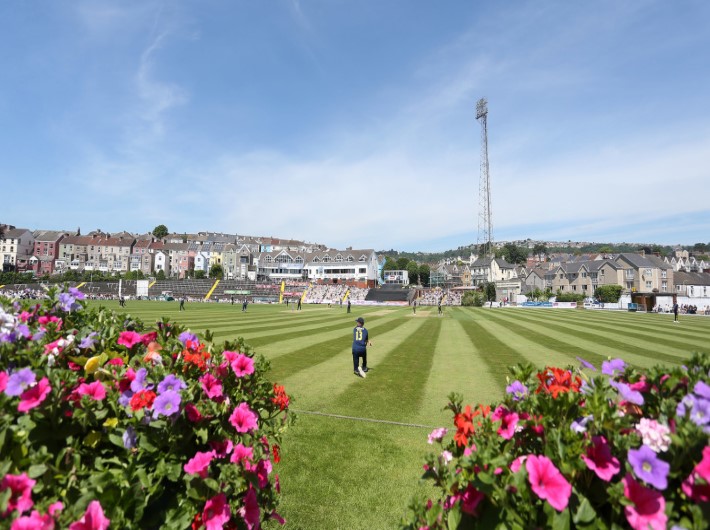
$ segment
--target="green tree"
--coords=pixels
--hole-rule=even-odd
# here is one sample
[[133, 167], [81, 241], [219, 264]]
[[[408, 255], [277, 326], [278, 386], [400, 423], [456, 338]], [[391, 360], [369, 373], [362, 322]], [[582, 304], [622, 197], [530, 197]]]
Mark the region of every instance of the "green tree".
[[468, 306], [481, 307], [484, 303], [484, 299], [482, 293], [477, 291], [470, 290], [466, 291], [462, 297], [462, 301], [461, 302], [463, 306]]
[[430, 275], [431, 273], [429, 265], [425, 264], [419, 265], [419, 270], [418, 272], [419, 276], [420, 284], [426, 286], [429, 284]]
[[388, 257], [385, 258], [385, 262], [382, 269], [382, 279], [384, 279], [384, 272], [386, 271], [393, 270], [397, 270], [397, 262], [392, 258], [388, 256]]
[[169, 232], [169, 231], [166, 225], [162, 224], [160, 224], [153, 229], [152, 234], [154, 236], [159, 239], [161, 239], [167, 236]]
[[528, 294], [531, 299], [536, 301], [541, 299], [543, 296], [543, 291], [536, 287]]
[[214, 264], [210, 267], [209, 276], [211, 278], [222, 279], [223, 277], [223, 269], [221, 265], [219, 264]]
[[521, 264], [527, 262], [527, 250], [512, 243], [506, 243], [501, 250], [502, 255], [508, 263], [515, 264]]
[[195, 279], [202, 279], [206, 278], [206, 274], [204, 270], [195, 270], [195, 276], [194, 274]]
[[156, 280], [161, 280], [161, 281], [166, 279], [166, 277], [165, 273], [163, 269], [160, 269], [156, 274]]
[[409, 279], [410, 284], [419, 284], [419, 267], [416, 262], [410, 260], [406, 267], [408, 273]]
[[607, 303], [615, 303], [619, 301], [623, 288], [619, 285], [602, 285], [595, 289], [594, 295], [600, 302]]
[[496, 300], [496, 288], [495, 283], [491, 282], [489, 282], [485, 284], [484, 290], [486, 298], [486, 301], [490, 302]]
[[410, 261], [408, 258], [404, 257], [399, 257], [396, 261], [397, 267], [396, 271], [397, 270], [407, 270], [407, 265], [408, 265]]

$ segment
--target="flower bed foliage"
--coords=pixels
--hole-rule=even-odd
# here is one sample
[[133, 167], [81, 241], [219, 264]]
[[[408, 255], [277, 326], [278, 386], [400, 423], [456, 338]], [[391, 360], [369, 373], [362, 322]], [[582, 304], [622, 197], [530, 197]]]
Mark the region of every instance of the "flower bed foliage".
[[503, 402], [492, 406], [463, 407], [461, 397], [452, 393], [448, 407], [454, 413], [453, 437], [447, 436], [448, 429], [438, 429], [429, 434], [429, 443], [439, 445], [438, 453], [427, 456], [424, 478], [434, 482], [439, 498], [413, 501], [403, 527], [410, 529], [469, 528], [571, 528], [696, 529], [707, 528], [710, 517], [710, 448], [707, 441], [710, 430], [710, 359], [705, 355], [695, 355], [686, 367], [656, 367], [645, 372], [629, 366], [619, 359], [603, 362], [601, 373], [583, 359], [581, 369], [546, 368], [540, 372], [530, 365], [515, 368]]
[[39, 303], [0, 300], [0, 527], [16, 529], [194, 528], [258, 528], [266, 518], [281, 519], [275, 511], [279, 493], [278, 479], [272, 464], [280, 461], [278, 441], [293, 418], [288, 414], [289, 398], [282, 387], [268, 382], [264, 376], [269, 364], [261, 357], [256, 358], [242, 340], [218, 346], [164, 320], [151, 329], [140, 322], [104, 309], [87, 310], [83, 305], [81, 292], [73, 288], [68, 292], [50, 292], [50, 299]]

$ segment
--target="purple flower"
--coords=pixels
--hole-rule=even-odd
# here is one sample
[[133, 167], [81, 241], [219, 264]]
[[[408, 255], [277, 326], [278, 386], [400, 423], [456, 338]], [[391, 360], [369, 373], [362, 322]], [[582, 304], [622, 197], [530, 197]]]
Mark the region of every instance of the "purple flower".
[[145, 381], [147, 375], [147, 371], [145, 368], [141, 368], [136, 372], [135, 377], [130, 386], [131, 390], [135, 393], [145, 389], [151, 389], [153, 385], [147, 385]]
[[705, 399], [701, 398], [696, 398], [691, 410], [690, 411], [690, 418], [692, 422], [699, 426], [707, 425], [710, 421], [710, 400]]
[[638, 450], [628, 450], [628, 460], [632, 467], [635, 475], [640, 479], [660, 490], [667, 489], [667, 478], [670, 468], [670, 464], [659, 458], [657, 454], [652, 449], [643, 444]]
[[688, 410], [692, 409], [694, 407], [696, 400], [695, 396], [691, 394], [687, 394], [689, 395], [684, 396], [677, 406], [676, 411], [676, 416], [685, 416]]
[[34, 385], [36, 381], [36, 377], [31, 368], [25, 368], [13, 373], [9, 378], [5, 390], [5, 394], [9, 396], [19, 396], [28, 388]]
[[174, 391], [178, 392], [183, 389], [187, 386], [184, 382], [173, 374], [169, 374], [159, 383], [157, 388], [160, 395], [167, 391]]
[[30, 338], [31, 337], [31, 333], [27, 325], [23, 324], [19, 324], [15, 329], [15, 332], [16, 336], [21, 336], [26, 339]]
[[11, 343], [16, 341], [17, 339], [16, 333], [12, 332], [8, 333], [1, 333], [0, 336], [0, 343], [6, 342], [10, 342]]
[[85, 299], [85, 294], [78, 289], [74, 287], [70, 287], [69, 289], [69, 293], [77, 300], [81, 300]]
[[528, 389], [524, 386], [522, 382], [517, 380], [512, 383], [506, 387], [506, 393], [512, 394], [514, 400], [519, 401], [523, 399], [528, 393]]
[[123, 444], [126, 449], [131, 449], [135, 447], [137, 443], [137, 434], [134, 428], [129, 425], [125, 431], [122, 436]]
[[197, 342], [198, 340], [196, 335], [188, 331], [184, 331], [186, 332], [181, 333], [178, 338], [184, 345], [188, 341]]
[[575, 358], [581, 363], [582, 367], [589, 369], [589, 370], [596, 371], [596, 368], [589, 362], [582, 358], [578, 356]]
[[642, 395], [639, 391], [632, 390], [628, 384], [620, 382], [613, 381], [610, 381], [610, 385], [618, 391], [623, 400], [636, 405], [644, 405], [644, 399]]
[[626, 368], [626, 363], [621, 359], [615, 359], [611, 360], [602, 362], [602, 373], [610, 376], [614, 376], [617, 371], [621, 372]]
[[162, 415], [166, 416], [170, 416], [179, 412], [180, 408], [181, 398], [179, 393], [173, 390], [167, 390], [158, 396], [157, 396], [153, 404], [153, 415], [156, 419]]
[[706, 399], [710, 400], [710, 385], [708, 385], [702, 381], [698, 381], [695, 385], [693, 391], [696, 396]]
[[130, 390], [125, 390], [121, 395], [118, 400], [119, 404], [125, 407], [129, 405], [130, 401], [134, 394], [134, 392]]
[[67, 293], [60, 293], [58, 297], [59, 307], [64, 311], [69, 312], [78, 309], [80, 306], [76, 303], [76, 299], [71, 295]]
[[99, 334], [96, 332], [91, 332], [90, 334], [82, 339], [79, 344], [79, 348], [82, 349], [88, 349], [93, 347], [96, 341], [93, 337], [97, 336]]
[[38, 341], [42, 339], [46, 333], [46, 331], [44, 330], [40, 330], [35, 333], [34, 334], [32, 338], [34, 341]]
[[581, 433], [586, 432], [586, 425], [593, 419], [593, 415], [588, 415], [572, 422], [571, 425], [571, 430], [577, 433]]

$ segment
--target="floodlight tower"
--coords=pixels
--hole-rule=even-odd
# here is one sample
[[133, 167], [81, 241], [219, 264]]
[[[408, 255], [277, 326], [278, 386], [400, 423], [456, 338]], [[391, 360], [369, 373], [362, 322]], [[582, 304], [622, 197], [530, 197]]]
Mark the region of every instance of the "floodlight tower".
[[487, 125], [487, 117], [488, 111], [486, 98], [482, 98], [478, 100], [476, 107], [476, 119], [481, 121], [481, 149], [480, 170], [479, 193], [478, 246], [481, 251], [482, 257], [492, 256], [493, 252], [492, 244], [493, 242], [491, 212], [491, 197], [489, 167], [488, 152]]

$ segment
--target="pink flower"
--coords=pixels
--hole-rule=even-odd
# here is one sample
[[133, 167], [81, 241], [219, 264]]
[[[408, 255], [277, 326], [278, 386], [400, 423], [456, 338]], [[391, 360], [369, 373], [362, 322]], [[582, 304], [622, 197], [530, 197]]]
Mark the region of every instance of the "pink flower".
[[440, 442], [447, 433], [447, 428], [437, 428], [432, 431], [428, 436], [428, 444], [433, 444], [436, 440], [436, 442]]
[[77, 393], [82, 396], [87, 395], [92, 399], [98, 401], [102, 401], [106, 396], [106, 391], [104, 386], [100, 381], [96, 381], [90, 384], [82, 383], [77, 389]]
[[637, 530], [665, 530], [667, 525], [667, 517], [665, 513], [665, 500], [661, 493], [652, 489], [644, 487], [634, 480], [628, 473], [622, 480], [624, 487], [624, 495], [633, 502], [633, 506], [626, 506], [624, 510], [628, 522], [632, 529]]
[[28, 477], [25, 472], [20, 475], [13, 475], [7, 474], [0, 483], [0, 491], [4, 491], [10, 489], [11, 493], [5, 514], [6, 515], [15, 510], [22, 514], [31, 508], [34, 504], [31, 498], [32, 490], [36, 481]]
[[132, 348], [134, 345], [142, 342], [142, 335], [136, 332], [132, 331], [125, 331], [120, 333], [119, 338], [117, 341], [117, 344], [126, 346], [128, 348]]
[[51, 389], [48, 379], [44, 377], [34, 386], [24, 391], [20, 396], [20, 402], [18, 405], [18, 412], [26, 412], [37, 407], [44, 401]]
[[240, 442], [234, 446], [234, 449], [230, 461], [233, 463], [240, 463], [245, 464], [252, 459], [253, 455], [253, 449], [242, 444]]
[[[710, 501], [710, 446], [706, 446], [703, 450], [703, 456], [701, 461], [695, 467], [691, 473], [682, 484], [682, 490], [688, 497], [697, 502], [706, 502]], [[698, 478], [702, 478], [706, 484], [696, 484]]]
[[617, 474], [620, 469], [619, 460], [612, 456], [609, 444], [604, 436], [594, 436], [592, 439], [593, 445], [587, 448], [587, 453], [581, 457], [589, 469], [593, 470], [600, 479], [609, 482], [613, 476]]
[[510, 439], [514, 436], [519, 419], [518, 414], [507, 410], [507, 409], [499, 405], [491, 416], [492, 421], [502, 421], [497, 433], [504, 439]]
[[2, 371], [4, 372], [0, 372], [0, 393], [1, 393], [5, 390], [9, 377], [7, 373], [7, 372]]
[[99, 501], [92, 501], [88, 506], [84, 514], [80, 520], [71, 524], [68, 530], [105, 530], [109, 527], [110, 521], [109, 519], [105, 517], [103, 510]]
[[237, 406], [229, 417], [229, 421], [235, 428], [237, 432], [242, 433], [252, 432], [258, 428], [258, 416], [249, 407], [247, 403], [243, 402]]
[[218, 441], [210, 441], [209, 444], [215, 454], [215, 458], [224, 458], [233, 451], [234, 445], [232, 441], [228, 439], [220, 442]]
[[529, 455], [525, 463], [531, 488], [541, 499], [547, 500], [552, 507], [560, 512], [567, 507], [572, 490], [572, 488], [570, 484], [554, 465], [550, 459], [545, 456]]
[[232, 369], [237, 377], [242, 377], [246, 375], [254, 374], [254, 360], [246, 355], [239, 353], [234, 360], [230, 362]]
[[239, 514], [244, 520], [248, 530], [259, 528], [260, 518], [260, 514], [259, 505], [256, 496], [255, 490], [251, 487], [250, 487], [244, 499], [244, 506], [239, 509]]
[[231, 515], [225, 493], [220, 493], [206, 502], [202, 516], [202, 520], [206, 530], [221, 530], [227, 522], [229, 522]]
[[273, 468], [270, 460], [260, 460], [255, 469], [257, 474], [258, 480], [259, 488], [265, 488], [268, 484], [268, 477], [272, 471]]
[[61, 501], [57, 501], [53, 503], [48, 507], [48, 512], [50, 516], [54, 516], [57, 512], [62, 511], [64, 507], [63, 503]]
[[206, 395], [211, 399], [219, 398], [223, 396], [221, 381], [208, 373], [204, 375], [199, 379], [201, 383], [202, 388]]
[[517, 473], [522, 466], [523, 462], [524, 464], [527, 458], [527, 455], [523, 455], [514, 459], [510, 466], [511, 472], [513, 473]]
[[485, 495], [469, 484], [461, 497], [461, 507], [462, 511], [471, 515], [475, 516], [477, 515], [476, 511], [478, 506], [483, 499], [485, 499]]
[[210, 451], [208, 452], [197, 452], [193, 458], [189, 460], [187, 464], [184, 465], [184, 471], [189, 474], [198, 474], [203, 479], [207, 477], [208, 472], [208, 468], [215, 455], [215, 451]]
[[14, 520], [9, 530], [53, 530], [55, 525], [54, 521], [50, 515], [46, 515], [42, 516], [38, 511], [34, 510], [29, 516], [22, 516]]
[[440, 455], [443, 461], [447, 464], [453, 459], [453, 457], [452, 453], [446, 450], [444, 450]]

